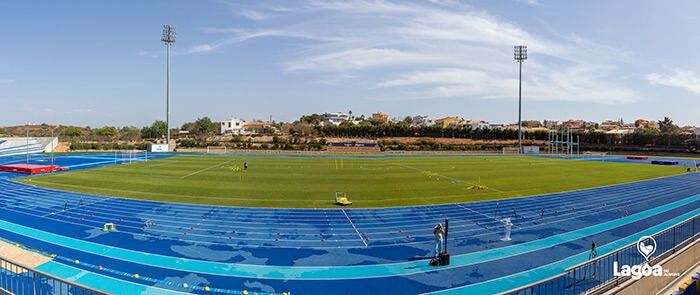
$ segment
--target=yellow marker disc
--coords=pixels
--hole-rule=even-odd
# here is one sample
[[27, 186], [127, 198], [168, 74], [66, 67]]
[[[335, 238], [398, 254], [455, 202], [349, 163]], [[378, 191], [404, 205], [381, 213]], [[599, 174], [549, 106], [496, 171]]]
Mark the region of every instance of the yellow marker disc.
[[209, 291], [211, 289], [207, 286], [205, 286], [204, 290], [207, 291]]
[[75, 263], [78, 264], [79, 264], [79, 260], [75, 260]]
[[135, 278], [139, 278], [139, 275], [137, 274], [134, 275]]
[[242, 294], [247, 295], [248, 293], [248, 291], [247, 290], [243, 290]]

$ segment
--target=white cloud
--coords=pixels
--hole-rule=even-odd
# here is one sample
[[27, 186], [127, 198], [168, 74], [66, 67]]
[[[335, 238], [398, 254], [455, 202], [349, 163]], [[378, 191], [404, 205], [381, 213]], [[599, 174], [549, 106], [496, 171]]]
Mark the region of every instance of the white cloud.
[[319, 70], [323, 71], [346, 70], [354, 70], [397, 64], [409, 63], [424, 58], [417, 54], [403, 52], [397, 49], [385, 48], [371, 48], [367, 49], [353, 49], [340, 52], [335, 52], [292, 62], [287, 65], [286, 70], [290, 71], [301, 70]]
[[17, 81], [13, 79], [0, 79], [0, 84], [7, 84], [14, 83]]
[[[186, 53], [213, 51], [223, 46], [261, 37], [303, 38], [305, 42], [297, 42], [285, 48], [287, 60], [282, 67], [288, 73], [299, 71], [333, 77], [351, 76], [354, 84], [375, 85], [370, 89], [385, 92], [392, 90], [403, 99], [425, 99], [447, 97], [458, 97], [490, 99], [512, 98], [517, 89], [517, 64], [513, 58], [513, 45], [528, 45], [529, 59], [524, 63], [523, 88], [529, 87], [529, 99], [609, 103], [628, 103], [639, 97], [634, 91], [611, 81], [619, 63], [626, 61], [630, 54], [626, 50], [592, 42], [581, 35], [570, 33], [563, 37], [547, 38], [532, 34], [516, 24], [452, 0], [431, 0], [432, 3], [352, 0], [348, 1], [316, 1], [304, 2], [291, 8], [277, 7], [273, 8], [257, 7], [241, 11], [256, 11], [248, 18], [259, 20], [249, 28], [205, 29], [206, 32], [228, 34], [229, 38], [217, 43], [197, 45]], [[255, 15], [276, 15], [274, 23]], [[537, 1], [530, 0], [528, 4], [539, 5]], [[317, 79], [325, 82], [339, 80]]]
[[665, 74], [653, 73], [646, 75], [646, 79], [653, 85], [661, 85], [674, 87], [678, 87], [697, 94], [700, 94], [700, 79], [697, 77], [695, 72], [689, 70], [675, 69], [673, 74]]
[[93, 111], [90, 109], [75, 109], [68, 111], [68, 113], [90, 113]]
[[240, 15], [243, 16], [252, 20], [263, 20], [268, 18], [271, 16], [268, 14], [262, 13], [258, 11], [248, 10], [243, 10], [236, 12]]
[[55, 112], [55, 110], [50, 108], [38, 108], [34, 106], [25, 104], [21, 105], [18, 108], [19, 111], [35, 113], [51, 113]]

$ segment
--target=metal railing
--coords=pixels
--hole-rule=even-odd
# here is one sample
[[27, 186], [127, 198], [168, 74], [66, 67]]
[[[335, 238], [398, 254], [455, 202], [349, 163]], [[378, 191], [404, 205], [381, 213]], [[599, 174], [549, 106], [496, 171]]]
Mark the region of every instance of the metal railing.
[[54, 276], [49, 274], [26, 266], [3, 257], [0, 257], [0, 294], [7, 295], [50, 295], [55, 294], [59, 295], [63, 294], [80, 295], [109, 295], [110, 293], [101, 291]]
[[[615, 251], [591, 260], [582, 263], [567, 269], [565, 273], [507, 292], [504, 294], [527, 295], [539, 294], [544, 295], [559, 295], [594, 294], [601, 293], [612, 288], [629, 279], [629, 276], [614, 276], [614, 262], [617, 262], [618, 266], [627, 265], [639, 265], [645, 262], [645, 258], [637, 251], [637, 241]], [[656, 242], [656, 253], [661, 253], [652, 257], [647, 262], [652, 266], [667, 257], [676, 253], [676, 251], [695, 241], [700, 229], [700, 214], [673, 226], [652, 236]]]

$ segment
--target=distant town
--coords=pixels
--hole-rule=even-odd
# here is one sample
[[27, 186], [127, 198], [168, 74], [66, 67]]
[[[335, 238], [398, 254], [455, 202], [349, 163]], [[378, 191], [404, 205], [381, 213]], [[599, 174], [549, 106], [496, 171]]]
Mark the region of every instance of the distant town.
[[[457, 116], [441, 118], [428, 115], [408, 116], [400, 120], [396, 118], [390, 119], [388, 115], [380, 112], [374, 113], [369, 118], [362, 115], [358, 117], [352, 115], [352, 113], [332, 112], [328, 113], [303, 116], [299, 121], [320, 126], [332, 125], [337, 126], [344, 126], [395, 124], [403, 124], [414, 127], [468, 128], [475, 130], [482, 129], [497, 130], [505, 130], [518, 129], [517, 122], [512, 124], [492, 123], [486, 121], [465, 119]], [[636, 130], [645, 129], [653, 129], [660, 130], [664, 124], [671, 125], [669, 129], [676, 129], [674, 131], [700, 134], [700, 128], [695, 126], [686, 126], [680, 127], [673, 125], [669, 119], [665, 118], [666, 122], [652, 120], [638, 119], [628, 124], [622, 120], [606, 120], [600, 123], [582, 120], [571, 119], [566, 121], [545, 120], [541, 121], [533, 120], [522, 120], [522, 130], [527, 132], [544, 131], [560, 128], [566, 128], [576, 132], [599, 132], [618, 135], [631, 134]], [[219, 134], [233, 134], [240, 135], [255, 134], [264, 127], [270, 127], [272, 122], [247, 122], [243, 119], [235, 118], [228, 120], [221, 121]], [[666, 132], [674, 130], [662, 130]]]

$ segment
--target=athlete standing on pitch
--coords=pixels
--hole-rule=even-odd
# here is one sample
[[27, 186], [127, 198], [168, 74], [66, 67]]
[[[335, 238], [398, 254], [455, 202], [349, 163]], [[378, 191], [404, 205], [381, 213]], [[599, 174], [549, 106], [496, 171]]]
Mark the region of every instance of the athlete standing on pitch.
[[248, 162], [244, 162], [244, 171], [247, 172]]

